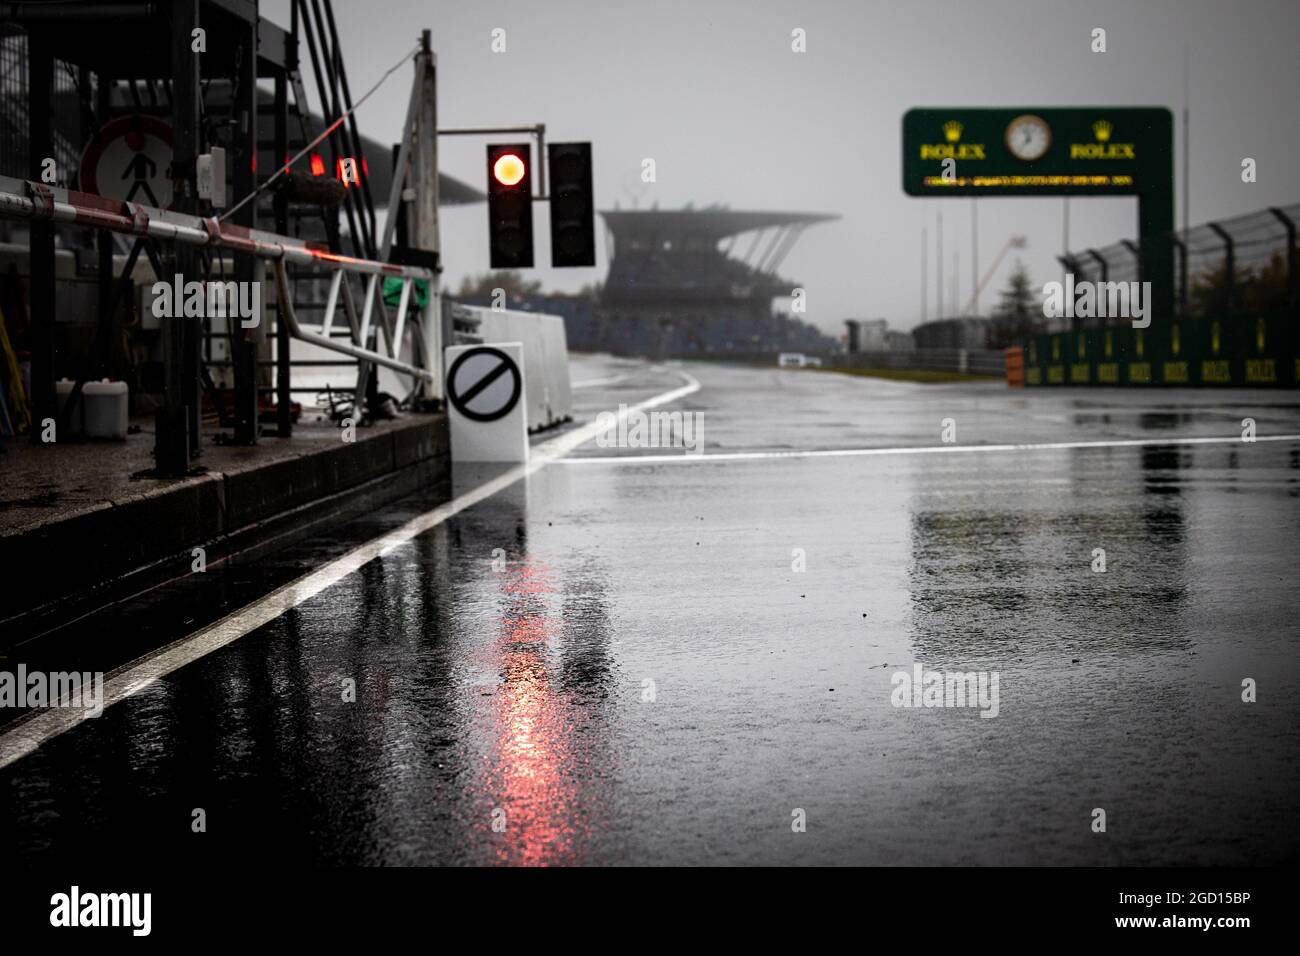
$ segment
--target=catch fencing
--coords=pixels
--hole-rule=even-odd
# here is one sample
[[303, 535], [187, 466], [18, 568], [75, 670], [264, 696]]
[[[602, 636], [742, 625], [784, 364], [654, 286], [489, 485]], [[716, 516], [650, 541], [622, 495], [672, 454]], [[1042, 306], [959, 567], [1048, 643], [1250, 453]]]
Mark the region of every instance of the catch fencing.
[[[1282, 207], [1272, 207], [1236, 217], [1202, 224], [1152, 241], [1174, 244], [1175, 317], [1181, 319], [1247, 316], [1297, 315], [1300, 304], [1300, 266], [1297, 262], [1297, 224], [1300, 220], [1300, 203]], [[1110, 282], [1142, 281], [1142, 245], [1134, 240], [1122, 240], [1107, 246], [1081, 250], [1057, 257], [1066, 272], [1073, 273], [1077, 281]], [[1075, 327], [1105, 324], [1106, 319], [1080, 319]]]

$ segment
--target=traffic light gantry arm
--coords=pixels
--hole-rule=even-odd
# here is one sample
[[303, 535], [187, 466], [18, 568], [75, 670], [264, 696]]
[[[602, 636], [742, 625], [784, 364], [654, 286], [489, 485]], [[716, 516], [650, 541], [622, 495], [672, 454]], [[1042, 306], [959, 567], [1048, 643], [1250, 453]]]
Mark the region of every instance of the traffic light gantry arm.
[[[545, 154], [545, 123], [526, 126], [443, 128], [437, 130], [438, 135], [495, 135], [523, 133], [537, 137], [539, 157]], [[535, 201], [545, 201], [550, 198], [546, 193], [546, 176], [545, 163], [540, 163], [538, 173], [538, 181], [539, 195], [532, 197]]]

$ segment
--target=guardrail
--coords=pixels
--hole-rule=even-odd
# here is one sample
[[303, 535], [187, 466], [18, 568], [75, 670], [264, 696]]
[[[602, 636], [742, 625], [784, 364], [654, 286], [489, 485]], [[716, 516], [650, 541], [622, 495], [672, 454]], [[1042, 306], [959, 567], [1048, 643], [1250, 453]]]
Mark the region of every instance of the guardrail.
[[1004, 371], [1004, 357], [1001, 350], [985, 349], [921, 349], [909, 350], [857, 352], [830, 356], [826, 361], [833, 367], [936, 371], [963, 374], [1001, 376]]
[[[420, 364], [399, 360], [412, 284], [417, 280], [435, 284], [436, 275], [428, 269], [349, 257], [290, 237], [198, 217], [13, 178], [0, 176], [0, 216], [15, 219], [55, 221], [194, 245], [223, 248], [274, 262], [281, 313], [292, 335], [306, 342], [401, 372], [427, 384], [427, 397], [441, 398], [440, 354], [441, 336], [435, 296], [429, 295], [420, 323], [412, 327], [417, 341], [413, 353]], [[283, 267], [289, 262], [334, 271], [322, 335], [298, 325]], [[383, 303], [380, 279], [393, 276], [403, 280], [395, 328]], [[351, 343], [328, 337], [340, 293], [353, 335]], [[366, 347], [371, 334], [373, 309], [376, 304], [389, 349], [389, 355]], [[345, 272], [368, 276], [362, 313], [358, 322], [354, 299]]]

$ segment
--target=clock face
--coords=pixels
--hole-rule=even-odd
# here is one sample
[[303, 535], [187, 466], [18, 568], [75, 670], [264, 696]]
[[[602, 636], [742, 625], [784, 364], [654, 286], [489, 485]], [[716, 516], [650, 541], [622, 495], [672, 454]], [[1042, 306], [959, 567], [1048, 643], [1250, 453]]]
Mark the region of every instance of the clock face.
[[1008, 125], [1005, 135], [1005, 142], [1010, 152], [1019, 159], [1025, 161], [1033, 161], [1039, 159], [1047, 152], [1051, 142], [1051, 132], [1045, 121], [1034, 115], [1026, 114], [1015, 118]]

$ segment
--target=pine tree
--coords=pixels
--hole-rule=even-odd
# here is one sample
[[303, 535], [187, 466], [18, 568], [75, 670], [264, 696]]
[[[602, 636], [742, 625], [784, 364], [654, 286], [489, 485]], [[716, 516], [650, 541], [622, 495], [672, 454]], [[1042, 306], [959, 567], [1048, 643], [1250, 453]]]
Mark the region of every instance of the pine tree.
[[1001, 299], [993, 314], [993, 324], [990, 337], [990, 345], [995, 348], [1001, 348], [1016, 344], [1026, 337], [1039, 331], [1043, 315], [1041, 306], [1036, 297], [1032, 281], [1022, 260], [1017, 259], [1007, 286], [1000, 294]]

